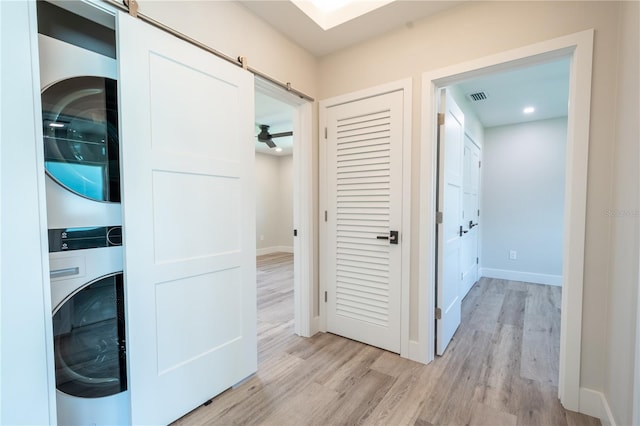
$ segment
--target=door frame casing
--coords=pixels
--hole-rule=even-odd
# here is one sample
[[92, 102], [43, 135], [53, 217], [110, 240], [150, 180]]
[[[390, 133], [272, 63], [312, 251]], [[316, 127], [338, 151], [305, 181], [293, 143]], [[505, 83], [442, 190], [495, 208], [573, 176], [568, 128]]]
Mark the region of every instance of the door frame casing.
[[312, 179], [312, 103], [292, 94], [260, 77], [255, 75], [254, 82], [254, 90], [294, 107], [292, 119], [293, 123], [294, 144], [293, 155], [293, 228], [297, 230], [297, 235], [293, 240], [294, 262], [294, 330], [297, 335], [310, 338], [317, 330], [317, 325], [315, 325], [313, 288], [314, 278], [313, 263], [314, 253], [312, 196], [313, 192]]
[[[327, 254], [327, 224], [324, 220], [324, 215], [328, 205], [327, 192], [327, 146], [325, 136], [325, 130], [328, 108], [401, 90], [403, 94], [403, 105], [402, 176], [402, 229], [400, 235], [400, 244], [402, 252], [401, 275], [400, 356], [408, 359], [410, 350], [409, 345], [410, 330], [409, 326], [410, 312], [410, 256], [411, 216], [411, 160], [412, 78], [407, 78], [326, 99], [319, 102], [319, 123], [318, 127], [319, 151], [319, 296], [324, 294], [327, 288], [327, 276], [326, 272], [329, 260]], [[319, 331], [327, 332], [327, 321], [326, 304], [323, 297], [319, 297]]]
[[420, 218], [418, 290], [419, 316], [418, 332], [421, 344], [418, 362], [429, 362], [434, 359], [435, 281], [435, 211], [436, 118], [436, 94], [439, 88], [470, 78], [565, 57], [571, 57], [567, 144], [563, 260], [563, 285], [561, 323], [559, 379], [559, 397], [564, 407], [574, 411], [580, 411], [580, 381], [582, 314], [587, 184], [587, 176], [594, 30], [590, 29], [455, 65], [423, 73], [422, 79], [421, 152], [421, 183], [427, 190], [420, 192]]

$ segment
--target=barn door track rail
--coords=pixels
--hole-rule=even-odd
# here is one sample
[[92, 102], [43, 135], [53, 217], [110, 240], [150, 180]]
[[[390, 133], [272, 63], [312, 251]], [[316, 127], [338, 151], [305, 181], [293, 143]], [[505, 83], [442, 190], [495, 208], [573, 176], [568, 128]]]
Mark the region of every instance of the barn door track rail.
[[249, 66], [246, 56], [239, 56], [236, 58], [231, 57], [217, 50], [166, 25], [138, 11], [138, 4], [137, 0], [122, 0], [122, 2], [115, 0], [103, 0], [107, 3], [130, 14], [130, 15], [197, 47], [206, 51], [226, 61], [242, 68], [299, 97], [308, 101], [313, 102], [315, 99], [304, 93], [293, 88], [290, 82], [283, 83]]

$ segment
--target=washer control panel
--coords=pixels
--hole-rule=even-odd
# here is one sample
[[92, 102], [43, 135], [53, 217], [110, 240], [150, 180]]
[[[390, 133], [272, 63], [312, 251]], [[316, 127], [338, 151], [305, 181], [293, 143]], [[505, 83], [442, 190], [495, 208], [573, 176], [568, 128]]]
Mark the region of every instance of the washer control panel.
[[118, 246], [122, 245], [122, 226], [105, 226], [103, 227], [90, 227], [74, 228], [52, 229], [48, 229], [49, 251], [51, 253], [56, 252]]

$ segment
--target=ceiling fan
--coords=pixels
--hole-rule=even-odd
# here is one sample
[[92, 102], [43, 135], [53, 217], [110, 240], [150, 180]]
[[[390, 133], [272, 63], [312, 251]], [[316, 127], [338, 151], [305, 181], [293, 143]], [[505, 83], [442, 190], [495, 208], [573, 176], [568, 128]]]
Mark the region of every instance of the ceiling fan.
[[275, 148], [276, 146], [272, 139], [280, 137], [292, 136], [293, 132], [292, 131], [276, 133], [271, 134], [268, 130], [271, 127], [268, 125], [259, 125], [261, 132], [257, 135], [258, 141], [266, 143], [270, 148]]

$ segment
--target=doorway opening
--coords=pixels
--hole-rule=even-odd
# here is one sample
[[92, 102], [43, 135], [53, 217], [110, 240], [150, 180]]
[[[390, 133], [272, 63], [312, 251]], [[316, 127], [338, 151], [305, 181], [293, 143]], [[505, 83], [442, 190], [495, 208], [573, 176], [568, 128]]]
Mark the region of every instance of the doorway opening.
[[423, 150], [421, 154], [421, 181], [428, 190], [421, 192], [421, 216], [420, 255], [419, 286], [420, 302], [419, 340], [423, 342], [420, 347], [422, 362], [429, 362], [434, 359], [435, 343], [435, 260], [432, 256], [436, 248], [436, 198], [437, 124], [436, 117], [437, 99], [440, 89], [479, 76], [551, 61], [561, 58], [570, 58], [569, 104], [567, 125], [566, 176], [563, 226], [564, 234], [562, 249], [562, 300], [558, 394], [564, 407], [579, 412], [582, 296], [585, 235], [588, 142], [589, 128], [591, 69], [593, 46], [593, 30], [583, 32], [570, 35], [423, 74], [423, 113], [422, 128]]
[[[499, 322], [498, 298], [493, 297], [485, 315], [470, 323], [461, 313], [462, 301], [480, 277], [562, 287], [562, 256], [567, 125], [570, 62], [565, 58], [472, 78], [444, 88], [439, 109], [444, 113], [439, 136], [438, 210], [444, 217], [438, 227], [437, 274], [437, 354], [443, 354], [461, 320], [471, 326], [487, 322], [487, 316]], [[556, 332], [549, 353], [559, 353], [559, 327], [540, 323], [535, 328], [548, 328]], [[534, 321], [532, 303], [541, 304], [522, 296], [520, 302], [526, 302], [528, 322]], [[554, 289], [556, 302], [546, 317], [557, 311], [559, 324], [560, 289]], [[527, 344], [530, 336], [526, 332], [522, 340]], [[557, 368], [557, 357], [549, 362]], [[557, 384], [557, 374], [549, 380]]]
[[254, 131], [256, 151], [256, 233], [259, 357], [271, 347], [277, 346], [277, 339], [270, 338], [275, 332], [284, 337], [294, 334], [306, 337], [312, 336], [313, 270], [313, 247], [311, 191], [311, 103], [306, 101], [263, 79], [255, 77], [255, 127]]

